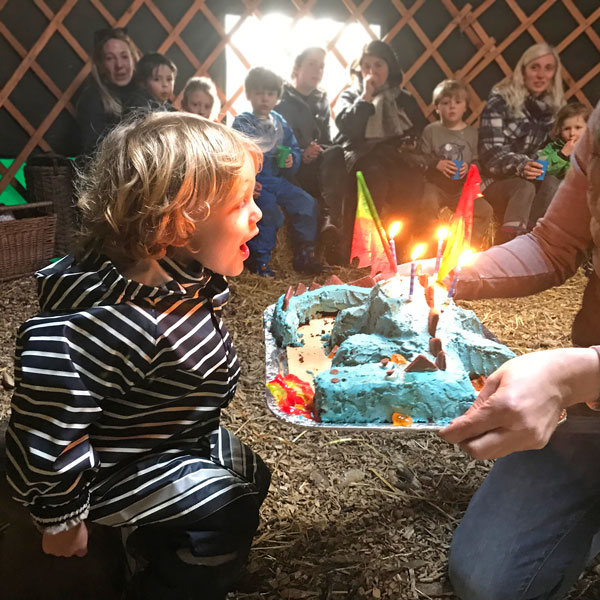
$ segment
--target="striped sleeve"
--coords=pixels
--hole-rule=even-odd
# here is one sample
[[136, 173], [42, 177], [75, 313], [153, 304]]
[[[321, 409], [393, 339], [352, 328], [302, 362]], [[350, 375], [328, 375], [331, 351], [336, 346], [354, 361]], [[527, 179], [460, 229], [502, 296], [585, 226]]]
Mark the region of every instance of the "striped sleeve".
[[[55, 533], [68, 528], [86, 518], [89, 504], [89, 486], [99, 465], [98, 455], [90, 442], [90, 427], [101, 417], [101, 398], [122, 396], [139, 376], [143, 363], [149, 362], [143, 351], [128, 350], [126, 355], [114, 349], [126, 346], [115, 338], [124, 336], [97, 316], [87, 314], [79, 319], [61, 315], [34, 317], [23, 325], [18, 335], [15, 369], [17, 386], [13, 396], [11, 418], [7, 434], [7, 478], [15, 493], [14, 499], [28, 506], [37, 528]], [[98, 336], [103, 331], [102, 342]], [[137, 348], [133, 343], [127, 348]]]

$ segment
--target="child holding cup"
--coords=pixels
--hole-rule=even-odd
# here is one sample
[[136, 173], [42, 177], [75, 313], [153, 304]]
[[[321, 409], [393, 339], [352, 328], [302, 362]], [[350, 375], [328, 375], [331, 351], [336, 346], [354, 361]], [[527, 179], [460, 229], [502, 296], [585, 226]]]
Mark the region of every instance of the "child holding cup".
[[[425, 127], [421, 140], [421, 151], [429, 160], [429, 168], [426, 174], [426, 181], [423, 199], [423, 210], [429, 214], [434, 222], [440, 208], [445, 205], [454, 211], [458, 202], [469, 166], [477, 160], [477, 129], [463, 121], [467, 106], [467, 88], [462, 82], [448, 79], [437, 85], [433, 93], [433, 101], [440, 120]], [[474, 247], [480, 246], [493, 214], [492, 206], [483, 198], [476, 198], [474, 204], [473, 243]]]
[[287, 178], [298, 170], [302, 157], [302, 152], [290, 127], [283, 117], [273, 109], [281, 95], [283, 81], [276, 73], [261, 67], [250, 69], [245, 81], [246, 95], [252, 106], [252, 112], [245, 112], [234, 118], [233, 127], [254, 139], [263, 151], [263, 165], [256, 179], [256, 201], [264, 216], [258, 224], [259, 233], [248, 245], [251, 252], [246, 264], [249, 270], [259, 276], [273, 278], [275, 274], [269, 264], [276, 241], [277, 231], [284, 221], [283, 209], [290, 222], [293, 233], [292, 241], [294, 248], [293, 268], [297, 271], [310, 274], [318, 274], [327, 269], [315, 258], [315, 247], [317, 235], [318, 212], [316, 199], [299, 187], [291, 183]]

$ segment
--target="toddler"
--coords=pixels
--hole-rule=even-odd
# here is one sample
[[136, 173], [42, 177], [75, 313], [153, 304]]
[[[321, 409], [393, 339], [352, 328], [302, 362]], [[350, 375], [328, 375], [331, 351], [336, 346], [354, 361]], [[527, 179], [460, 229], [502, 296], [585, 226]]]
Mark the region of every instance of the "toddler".
[[585, 130], [587, 121], [590, 114], [590, 109], [580, 102], [571, 102], [562, 107], [558, 113], [550, 135], [553, 140], [540, 151], [539, 157], [548, 161], [547, 174], [563, 179], [570, 165], [570, 158], [576, 143]]
[[49, 555], [68, 557], [86, 554], [89, 522], [121, 529], [132, 572], [126, 598], [223, 600], [240, 575], [258, 524], [258, 511], [269, 487], [270, 473], [259, 457], [219, 424], [221, 411], [233, 398], [241, 370], [230, 337], [221, 320], [221, 309], [229, 294], [225, 275], [239, 275], [248, 254], [247, 242], [256, 234], [261, 213], [252, 199], [256, 171], [262, 156], [255, 144], [228, 128], [191, 114], [162, 112], [120, 124], [107, 135], [82, 182], [79, 203], [82, 212], [83, 232], [79, 251], [38, 272], [41, 312], [21, 326], [17, 345], [15, 390], [7, 436], [7, 477], [17, 500], [27, 506], [42, 536], [42, 549]]
[[[434, 88], [433, 101], [440, 120], [426, 126], [422, 134], [421, 151], [429, 160], [423, 203], [423, 209], [432, 220], [436, 220], [440, 207], [446, 206], [454, 210], [458, 202], [469, 166], [477, 160], [477, 130], [463, 120], [467, 107], [467, 89], [463, 83], [455, 80], [444, 80]], [[472, 243], [475, 248], [479, 248], [493, 216], [493, 208], [483, 197], [475, 199], [474, 208]]]
[[215, 85], [211, 79], [207, 77], [193, 77], [188, 80], [183, 90], [182, 110], [196, 114], [213, 121], [217, 120], [219, 110]]
[[135, 67], [134, 81], [137, 86], [137, 93], [133, 95], [132, 100], [128, 105], [128, 109], [143, 109], [153, 111], [175, 111], [171, 101], [173, 94], [177, 70], [175, 64], [165, 56], [159, 53], [149, 53], [142, 57]]
[[[246, 95], [252, 106], [252, 112], [245, 112], [235, 118], [233, 128], [241, 131], [257, 141], [263, 151], [263, 166], [257, 177], [257, 203], [264, 215], [258, 225], [259, 233], [249, 244], [250, 250], [249, 269], [260, 276], [275, 277], [269, 263], [272, 251], [275, 246], [277, 231], [285, 220], [281, 208], [286, 212], [292, 226], [294, 253], [293, 266], [296, 271], [319, 275], [324, 269], [314, 255], [317, 233], [317, 204], [315, 198], [286, 179], [286, 175], [292, 176], [300, 166], [302, 152], [291, 129], [283, 117], [273, 110], [281, 94], [283, 82], [281, 78], [269, 70], [260, 67], [250, 70], [245, 81]], [[282, 167], [278, 166], [278, 153], [283, 145], [289, 152]]]

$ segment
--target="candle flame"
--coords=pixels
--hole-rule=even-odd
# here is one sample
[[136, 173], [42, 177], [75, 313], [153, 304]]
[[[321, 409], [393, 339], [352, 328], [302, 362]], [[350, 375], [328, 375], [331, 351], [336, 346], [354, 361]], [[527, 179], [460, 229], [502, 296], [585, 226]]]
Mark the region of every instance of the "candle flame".
[[389, 228], [388, 233], [389, 239], [394, 239], [399, 232], [402, 228], [403, 224], [401, 221], [394, 221]]
[[463, 267], [468, 265], [472, 263], [476, 253], [472, 249], [468, 248], [463, 251], [459, 257], [458, 262], [458, 267]]
[[425, 251], [426, 246], [422, 243], [419, 244], [413, 248], [411, 255], [411, 260], [414, 261], [418, 259]]
[[449, 233], [449, 229], [445, 227], [439, 227], [436, 233], [437, 238], [439, 241], [444, 240], [448, 237]]

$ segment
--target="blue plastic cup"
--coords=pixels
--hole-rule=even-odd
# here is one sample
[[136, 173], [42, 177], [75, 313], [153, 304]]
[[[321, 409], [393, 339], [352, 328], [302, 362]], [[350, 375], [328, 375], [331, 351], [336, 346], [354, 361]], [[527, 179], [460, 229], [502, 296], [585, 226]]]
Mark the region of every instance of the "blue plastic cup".
[[451, 179], [455, 180], [459, 180], [460, 178], [460, 168], [461, 170], [463, 163], [464, 165], [464, 161], [460, 160], [452, 160], [452, 161], [456, 166], [456, 171], [454, 175], [453, 175]]
[[542, 159], [536, 159], [535, 163], [536, 162], [543, 166], [543, 172], [535, 179], [538, 180], [543, 180], [545, 177], [548, 166], [548, 160]]

